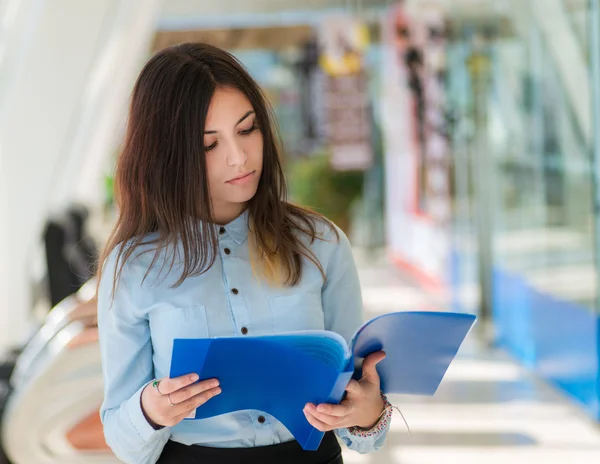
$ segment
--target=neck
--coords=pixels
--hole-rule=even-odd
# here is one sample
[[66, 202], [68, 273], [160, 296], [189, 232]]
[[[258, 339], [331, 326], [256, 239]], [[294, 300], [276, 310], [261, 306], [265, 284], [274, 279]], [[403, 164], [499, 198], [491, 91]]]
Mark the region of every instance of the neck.
[[246, 204], [231, 204], [226, 206], [221, 206], [217, 208], [213, 211], [213, 218], [214, 222], [218, 225], [225, 225], [231, 222], [241, 215], [245, 210], [247, 206]]

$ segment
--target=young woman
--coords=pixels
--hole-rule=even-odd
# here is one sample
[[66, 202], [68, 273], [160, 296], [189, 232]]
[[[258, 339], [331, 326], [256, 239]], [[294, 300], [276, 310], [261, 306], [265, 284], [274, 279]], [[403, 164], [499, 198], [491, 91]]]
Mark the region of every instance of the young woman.
[[134, 88], [125, 143], [117, 164], [116, 189], [120, 214], [100, 262], [98, 296], [100, 341], [106, 394], [100, 411], [107, 442], [119, 459], [131, 464], [166, 463], [342, 463], [341, 452], [336, 436], [349, 447], [362, 453], [378, 450], [385, 441], [390, 408], [380, 392], [376, 364], [386, 355], [381, 352], [370, 355], [363, 364], [363, 378], [348, 385], [346, 398], [338, 405], [306, 405], [304, 412], [308, 422], [326, 434], [318, 451], [305, 453], [283, 425], [264, 411], [245, 410], [203, 420], [183, 421], [186, 416], [221, 392], [217, 379], [199, 379], [195, 373], [178, 378], [168, 379], [173, 338], [189, 337], [248, 336], [307, 329], [328, 329], [349, 339], [361, 322], [362, 304], [359, 281], [348, 240], [340, 230], [323, 217], [286, 201], [286, 189], [271, 114], [264, 95], [240, 63], [232, 55], [206, 44], [184, 44], [161, 51], [146, 64]]

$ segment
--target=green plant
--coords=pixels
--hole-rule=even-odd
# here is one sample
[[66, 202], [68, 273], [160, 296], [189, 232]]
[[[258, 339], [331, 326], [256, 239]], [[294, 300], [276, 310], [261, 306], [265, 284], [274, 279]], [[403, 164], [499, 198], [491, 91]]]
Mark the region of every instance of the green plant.
[[320, 153], [291, 161], [288, 168], [288, 176], [290, 188], [291, 199], [295, 202], [314, 209], [332, 220], [344, 231], [348, 232], [350, 221], [350, 210], [353, 202], [362, 195], [364, 179], [363, 171], [337, 171], [331, 168], [328, 155], [324, 153]]

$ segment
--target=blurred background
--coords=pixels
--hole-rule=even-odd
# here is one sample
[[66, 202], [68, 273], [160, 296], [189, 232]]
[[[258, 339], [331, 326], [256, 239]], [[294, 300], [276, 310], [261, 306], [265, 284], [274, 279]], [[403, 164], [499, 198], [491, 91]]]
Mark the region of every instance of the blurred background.
[[117, 463], [104, 442], [97, 412], [103, 395], [96, 327], [93, 274], [97, 255], [117, 215], [113, 194], [113, 167], [123, 135], [130, 92], [143, 63], [156, 51], [179, 42], [205, 41], [235, 53], [266, 91], [279, 120], [292, 199], [324, 213], [346, 231], [353, 244], [363, 287], [365, 318], [390, 311], [423, 309], [474, 313], [480, 320], [433, 398], [393, 397], [411, 427], [410, 435], [401, 418], [395, 416], [386, 449], [368, 457], [345, 451], [346, 463], [579, 463], [600, 462], [600, 300], [598, 275], [600, 238], [600, 0], [38, 0], [0, 0], [0, 415], [0, 464]]

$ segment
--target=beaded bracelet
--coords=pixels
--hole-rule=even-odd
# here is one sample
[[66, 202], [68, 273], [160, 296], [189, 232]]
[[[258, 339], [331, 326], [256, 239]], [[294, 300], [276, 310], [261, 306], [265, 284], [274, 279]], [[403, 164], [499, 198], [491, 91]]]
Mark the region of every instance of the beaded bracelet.
[[364, 438], [376, 436], [386, 429], [391, 420], [394, 408], [398, 410], [403, 418], [405, 423], [406, 424], [410, 435], [410, 429], [400, 410], [395, 406], [390, 403], [386, 395], [382, 391], [381, 394], [382, 398], [384, 401], [384, 408], [376, 424], [371, 429], [364, 429], [357, 426], [349, 427], [348, 430], [351, 435]]

